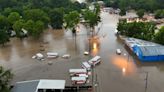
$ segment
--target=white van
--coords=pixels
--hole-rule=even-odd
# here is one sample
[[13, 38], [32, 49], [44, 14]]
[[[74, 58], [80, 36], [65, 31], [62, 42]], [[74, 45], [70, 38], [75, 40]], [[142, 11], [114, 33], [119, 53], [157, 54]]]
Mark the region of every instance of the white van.
[[73, 77], [71, 78], [72, 84], [85, 84], [86, 82], [86, 77]]
[[71, 76], [74, 76], [80, 74], [87, 74], [87, 70], [85, 69], [69, 69], [69, 72]]
[[94, 66], [99, 63], [100, 63], [101, 59], [101, 57], [100, 56], [96, 56], [94, 57], [90, 60], [87, 62], [91, 65], [95, 65]]
[[57, 58], [58, 57], [58, 53], [54, 52], [47, 52], [47, 58]]
[[88, 70], [89, 72], [91, 69], [91, 65], [87, 62], [82, 62], [82, 66], [83, 68]]

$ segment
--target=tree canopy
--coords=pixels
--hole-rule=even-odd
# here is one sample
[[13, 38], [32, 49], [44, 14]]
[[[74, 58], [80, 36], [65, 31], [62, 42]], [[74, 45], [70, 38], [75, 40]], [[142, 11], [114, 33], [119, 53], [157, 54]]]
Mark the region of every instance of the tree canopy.
[[13, 75], [10, 70], [5, 70], [1, 65], [0, 68], [0, 92], [10, 92], [10, 89], [8, 83], [9, 85], [9, 82]]
[[36, 38], [42, 33], [44, 29], [45, 29], [50, 25], [55, 29], [61, 29], [63, 25], [63, 20], [64, 14], [67, 14], [72, 11], [76, 11], [80, 12], [82, 10], [80, 9], [86, 8], [86, 4], [85, 3], [73, 2], [70, 0], [0, 0], [0, 30], [8, 31], [13, 30], [16, 32], [17, 37], [22, 38], [22, 29], [24, 29], [28, 31], [28, 36], [36, 36]]
[[64, 27], [72, 30], [73, 33], [76, 33], [76, 30], [75, 30], [80, 20], [80, 15], [77, 11], [73, 11], [68, 14], [65, 14], [64, 17], [64, 23], [65, 23]]
[[155, 35], [155, 42], [159, 43], [160, 44], [164, 45], [164, 26], [160, 28], [159, 33], [158, 31]]
[[6, 42], [9, 42], [9, 36], [5, 30], [0, 29], [0, 44], [4, 45]]
[[106, 6], [115, 8], [126, 9], [124, 10], [131, 9], [136, 9], [134, 10], [145, 9], [147, 11], [153, 12], [154, 11], [158, 9], [163, 9], [164, 8], [163, 3], [164, 5], [164, 1], [162, 0], [102, 0], [104, 1]]
[[143, 9], [141, 9], [137, 11], [137, 14], [139, 18], [142, 18], [144, 15], [145, 10]]
[[152, 41], [154, 37], [155, 31], [156, 28], [154, 23], [148, 22], [137, 22], [127, 23], [126, 21], [122, 20], [123, 21], [119, 21], [118, 26], [117, 28], [120, 34], [127, 36], [141, 39], [146, 40]]

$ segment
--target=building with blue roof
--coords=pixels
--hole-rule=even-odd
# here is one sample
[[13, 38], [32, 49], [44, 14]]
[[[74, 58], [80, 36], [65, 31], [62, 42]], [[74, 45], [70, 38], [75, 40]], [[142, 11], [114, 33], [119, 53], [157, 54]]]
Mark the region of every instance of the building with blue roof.
[[142, 40], [133, 38], [126, 38], [125, 40], [125, 44], [135, 53], [140, 61], [164, 61], [164, 46], [162, 45], [160, 45], [155, 43]]
[[133, 48], [133, 51], [138, 57], [141, 61], [164, 61], [164, 46], [139, 46], [135, 45]]

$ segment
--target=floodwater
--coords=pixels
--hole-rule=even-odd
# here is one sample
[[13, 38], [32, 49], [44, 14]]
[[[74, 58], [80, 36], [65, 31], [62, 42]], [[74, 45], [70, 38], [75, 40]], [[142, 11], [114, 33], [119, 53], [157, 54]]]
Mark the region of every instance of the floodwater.
[[[90, 59], [92, 56], [99, 55], [102, 57], [102, 62], [94, 68], [94, 78], [95, 78], [94, 82], [98, 84], [95, 88], [95, 92], [164, 92], [164, 62], [152, 63], [144, 63], [139, 61], [131, 56], [124, 47], [124, 44], [114, 35], [114, 31], [117, 25], [118, 20], [119, 16], [117, 15], [110, 15], [104, 12], [101, 14], [102, 21], [96, 29], [96, 32], [98, 32], [97, 40], [93, 40], [89, 39], [88, 31], [84, 25], [79, 25], [78, 33], [76, 37], [72, 36], [72, 33], [68, 30], [69, 31], [57, 30], [53, 30], [49, 29], [43, 34], [42, 38], [35, 40], [31, 38], [26, 38], [22, 40], [16, 38], [12, 38], [10, 42], [4, 47], [0, 47], [0, 65], [1, 65], [8, 69], [11, 69], [14, 74], [14, 77], [11, 83], [12, 84], [19, 81], [31, 80], [44, 79], [62, 79], [67, 80], [66, 83], [70, 84], [70, 79], [69, 75], [68, 70], [72, 68], [81, 68], [81, 63]], [[45, 55], [49, 52], [55, 52], [59, 53], [60, 57], [53, 59], [45, 59], [45, 61], [39, 61], [31, 58], [32, 56], [39, 52]], [[124, 54], [120, 55], [116, 55], [116, 48], [120, 48]], [[60, 58], [64, 54], [70, 54], [72, 58], [66, 59]], [[88, 51], [92, 54], [87, 56], [83, 55], [84, 51]], [[51, 66], [47, 63], [51, 61], [53, 63]], [[146, 79], [147, 81], [147, 88], [146, 85]], [[100, 29], [99, 33], [98, 31], [99, 27]]]

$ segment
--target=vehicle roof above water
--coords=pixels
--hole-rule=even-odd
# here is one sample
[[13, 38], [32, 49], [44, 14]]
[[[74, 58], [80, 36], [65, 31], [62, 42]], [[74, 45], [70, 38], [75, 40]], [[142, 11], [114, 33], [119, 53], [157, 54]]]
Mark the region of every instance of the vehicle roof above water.
[[100, 56], [96, 56], [94, 57], [90, 60], [95, 61], [101, 58]]
[[82, 62], [83, 65], [88, 68], [89, 67], [91, 67], [91, 65], [87, 62]]
[[69, 71], [70, 73], [75, 72], [87, 72], [87, 70], [85, 69], [69, 69]]
[[72, 77], [71, 80], [76, 81], [86, 81], [86, 77]]
[[39, 57], [44, 57], [43, 54], [39, 53], [37, 53], [36, 56]]
[[121, 49], [116, 49], [117, 52], [121, 52]]
[[58, 55], [58, 53], [54, 52], [47, 52], [47, 55]]

